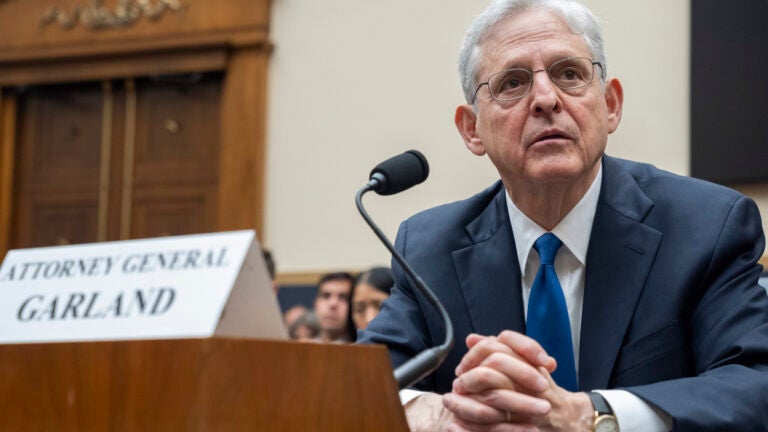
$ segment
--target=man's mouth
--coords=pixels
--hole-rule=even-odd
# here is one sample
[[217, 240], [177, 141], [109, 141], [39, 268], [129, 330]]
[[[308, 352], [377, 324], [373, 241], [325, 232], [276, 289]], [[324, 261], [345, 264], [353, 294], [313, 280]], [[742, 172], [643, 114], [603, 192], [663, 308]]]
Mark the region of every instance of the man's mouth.
[[549, 130], [541, 133], [533, 140], [531, 144], [536, 144], [544, 141], [553, 140], [557, 140], [570, 139], [570, 136], [563, 132], [559, 130]]

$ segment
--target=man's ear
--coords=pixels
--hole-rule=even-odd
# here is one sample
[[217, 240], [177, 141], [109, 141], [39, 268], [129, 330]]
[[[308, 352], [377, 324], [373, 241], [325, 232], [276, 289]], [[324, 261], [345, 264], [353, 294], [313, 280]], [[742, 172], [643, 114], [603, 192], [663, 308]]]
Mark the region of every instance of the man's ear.
[[608, 125], [609, 133], [614, 132], [618, 127], [622, 116], [623, 100], [623, 89], [621, 84], [617, 78], [611, 78], [606, 82], [605, 95], [606, 103], [608, 111]]
[[464, 104], [457, 107], [455, 115], [455, 123], [458, 130], [464, 141], [467, 148], [474, 154], [480, 156], [485, 155], [485, 150], [482, 141], [477, 134], [477, 115], [471, 105]]

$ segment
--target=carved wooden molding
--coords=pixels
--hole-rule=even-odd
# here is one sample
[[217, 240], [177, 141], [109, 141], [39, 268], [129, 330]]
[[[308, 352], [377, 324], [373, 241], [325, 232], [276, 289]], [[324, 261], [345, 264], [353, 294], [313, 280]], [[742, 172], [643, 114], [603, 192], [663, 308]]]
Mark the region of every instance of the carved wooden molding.
[[92, 31], [119, 29], [132, 26], [144, 16], [151, 21], [158, 21], [168, 12], [180, 13], [186, 8], [177, 0], [119, 0], [113, 10], [106, 6], [103, 0], [91, 0], [88, 4], [75, 6], [71, 11], [67, 11], [57, 6], [50, 7], [42, 16], [40, 24], [43, 28], [56, 23], [64, 30], [71, 30], [79, 24]]

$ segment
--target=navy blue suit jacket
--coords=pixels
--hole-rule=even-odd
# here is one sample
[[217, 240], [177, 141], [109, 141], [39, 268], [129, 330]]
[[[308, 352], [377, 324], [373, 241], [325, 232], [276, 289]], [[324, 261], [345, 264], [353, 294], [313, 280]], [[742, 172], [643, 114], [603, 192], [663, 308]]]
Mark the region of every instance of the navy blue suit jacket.
[[[753, 201], [729, 189], [656, 169], [651, 166], [604, 156], [603, 181], [587, 254], [578, 379], [580, 390], [624, 388], [672, 415], [676, 430], [751, 431], [766, 430], [768, 423], [768, 295], [757, 283], [761, 268], [757, 263], [765, 247], [759, 213]], [[427, 210], [402, 223], [395, 245], [443, 302], [455, 327], [456, 344], [444, 363], [417, 387], [441, 393], [450, 391], [455, 368], [467, 350], [463, 339], [471, 332], [493, 336], [506, 329], [525, 332], [520, 272], [502, 184], [498, 183], [469, 199]], [[444, 339], [444, 329], [438, 314], [415, 289], [394, 260], [396, 287], [377, 318], [359, 338], [362, 343], [386, 343], [395, 366]]]

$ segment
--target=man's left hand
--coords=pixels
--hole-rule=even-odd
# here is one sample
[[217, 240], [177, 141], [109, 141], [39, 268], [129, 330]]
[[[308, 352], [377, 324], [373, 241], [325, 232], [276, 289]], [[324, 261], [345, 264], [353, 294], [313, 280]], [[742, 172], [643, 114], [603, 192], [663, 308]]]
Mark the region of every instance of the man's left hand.
[[495, 337], [472, 335], [467, 338], [468, 352], [457, 369], [457, 378], [454, 382], [453, 392], [443, 396], [443, 404], [455, 415], [456, 423], [450, 430], [459, 431], [525, 431], [530, 430], [553, 431], [590, 431], [593, 419], [593, 409], [588, 396], [583, 393], [571, 393], [556, 384], [549, 373], [556, 367], [553, 361], [533, 339], [519, 333], [506, 331]]

